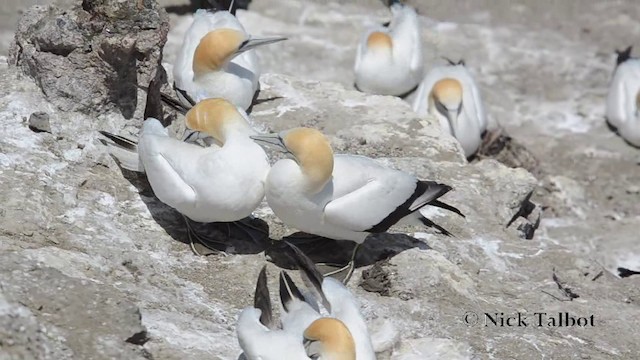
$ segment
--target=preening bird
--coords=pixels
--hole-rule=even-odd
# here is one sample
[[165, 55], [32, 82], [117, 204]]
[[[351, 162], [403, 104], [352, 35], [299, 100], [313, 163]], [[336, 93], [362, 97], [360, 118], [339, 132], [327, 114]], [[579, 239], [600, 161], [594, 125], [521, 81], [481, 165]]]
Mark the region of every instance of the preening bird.
[[626, 50], [617, 52], [618, 54], [616, 67], [611, 81], [607, 98], [606, 109], [606, 117], [609, 124], [616, 129], [620, 136], [630, 144], [640, 148], [640, 59], [631, 57], [632, 47], [628, 47]]
[[397, 223], [422, 224], [435, 227], [445, 234], [450, 233], [422, 215], [419, 210], [427, 205], [437, 206], [462, 215], [459, 210], [438, 200], [442, 196], [453, 188], [433, 181], [424, 181], [404, 172], [384, 167], [372, 159], [363, 156], [345, 155], [334, 155], [328, 139], [318, 130], [307, 128], [296, 128], [275, 134], [251, 136], [257, 143], [276, 148], [288, 156], [272, 165], [266, 184], [266, 199], [273, 211], [285, 224], [308, 233], [338, 240], [349, 240], [356, 243], [351, 260], [344, 269], [349, 269], [347, 280], [353, 269], [357, 248], [370, 234], [384, 232]]
[[[246, 360], [294, 360], [313, 359], [356, 360], [356, 353], [353, 337], [343, 322], [338, 319], [329, 317], [322, 317], [312, 309], [312, 303], [305, 302], [304, 297], [285, 272], [281, 272], [280, 293], [283, 298], [283, 307], [291, 306], [291, 297], [295, 296], [297, 301], [301, 302], [307, 306], [308, 313], [316, 316], [310, 317], [297, 318], [295, 313], [288, 313], [288, 319], [283, 318], [281, 326], [276, 325], [273, 320], [272, 310], [267, 283], [265, 266], [261, 271], [257, 281], [253, 307], [245, 308], [239, 316], [236, 329], [240, 346]], [[288, 283], [283, 283], [283, 275], [288, 279]]]
[[218, 11], [214, 13], [201, 9], [195, 13], [193, 23], [186, 33], [173, 68], [174, 84], [178, 98], [184, 107], [188, 108], [201, 101], [208, 98], [222, 98], [245, 110], [251, 106], [255, 94], [259, 87], [259, 79], [261, 72], [258, 57], [253, 48], [285, 40], [285, 37], [267, 37], [261, 38], [249, 36], [236, 17], [227, 11]]
[[[270, 166], [266, 155], [262, 148], [253, 142], [249, 136], [256, 133], [250, 126], [245, 112], [224, 99], [207, 99], [194, 106], [186, 115], [185, 123], [188, 129], [195, 132], [202, 132], [214, 139], [217, 145], [205, 147], [192, 143], [187, 143], [169, 136], [168, 132], [156, 118], [149, 118], [144, 122], [137, 142], [131, 139], [101, 131], [103, 135], [110, 139], [109, 150], [125, 169], [145, 173], [156, 197], [164, 203], [174, 208], [183, 215], [196, 222], [235, 222], [247, 217], [255, 210], [264, 197], [264, 185]], [[199, 239], [198, 235], [192, 232], [188, 222], [190, 240], [193, 233]]]
[[471, 156], [481, 147], [482, 135], [487, 130], [487, 119], [477, 85], [462, 61], [456, 64], [451, 61], [449, 65], [436, 67], [430, 70], [421, 83], [416, 93], [412, 109], [419, 115], [430, 114], [438, 119], [443, 130], [455, 137], [461, 144], [467, 158]]
[[[335, 330], [335, 337], [330, 341], [315, 343], [308, 341], [306, 346], [308, 355], [319, 354], [321, 359], [325, 358], [322, 352], [327, 351], [348, 353], [355, 352], [355, 360], [375, 360], [376, 358], [371, 339], [365, 320], [360, 311], [360, 306], [356, 298], [346, 286], [336, 279], [323, 276], [312, 261], [297, 247], [287, 242], [302, 277], [310, 288], [307, 296], [303, 296], [286, 272], [281, 272], [280, 281], [280, 295], [284, 310], [282, 317], [283, 326], [297, 332], [304, 330], [306, 335], [314, 321], [323, 316], [339, 320], [348, 331]], [[334, 347], [333, 351], [328, 347]], [[305, 336], [308, 340], [312, 340]]]
[[385, 95], [404, 96], [416, 88], [423, 76], [423, 59], [420, 24], [415, 9], [398, 1], [392, 1], [390, 7], [393, 17], [388, 27], [382, 26], [367, 30], [358, 45], [354, 69], [355, 73], [355, 87], [361, 91], [374, 94]]

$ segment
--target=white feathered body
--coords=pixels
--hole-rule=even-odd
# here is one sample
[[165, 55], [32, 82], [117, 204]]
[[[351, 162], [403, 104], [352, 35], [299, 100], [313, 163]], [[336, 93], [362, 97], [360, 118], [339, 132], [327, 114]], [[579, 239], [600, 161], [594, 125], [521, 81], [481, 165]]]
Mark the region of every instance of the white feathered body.
[[[220, 11], [213, 13], [200, 9], [195, 13], [193, 23], [186, 33], [173, 69], [176, 87], [186, 92], [196, 103], [208, 98], [223, 98], [237, 106], [246, 110], [251, 104], [255, 93], [258, 89], [261, 71], [257, 54], [253, 49], [244, 52], [235, 57], [220, 71], [213, 72], [194, 80], [193, 61], [194, 53], [201, 39], [209, 32], [216, 29], [225, 28], [237, 30], [247, 34], [244, 28], [234, 15], [226, 11]], [[178, 93], [179, 100], [187, 107], [191, 106], [187, 100]]]
[[638, 94], [640, 91], [640, 59], [631, 58], [618, 65], [611, 81], [606, 106], [606, 116], [609, 123], [616, 128], [621, 136], [630, 143], [636, 146], [640, 147], [640, 115], [638, 107]]
[[[367, 31], [360, 40], [357, 50], [355, 68], [356, 86], [362, 91], [382, 95], [402, 95], [410, 91], [417, 86], [423, 75], [423, 58], [420, 26], [418, 16], [412, 7], [400, 4], [394, 4], [391, 8], [393, 18], [388, 28], [382, 27], [372, 28]], [[392, 50], [388, 57], [376, 50], [367, 48], [367, 40], [372, 32], [386, 32], [392, 39]]]
[[202, 147], [196, 144], [186, 143], [169, 136], [158, 120], [150, 118], [145, 121], [138, 142], [138, 150], [139, 158], [153, 190], [158, 199], [194, 221], [203, 222], [224, 222], [237, 221], [250, 215], [264, 198], [264, 182], [270, 168], [265, 152], [245, 134], [229, 137], [223, 147]]
[[321, 314], [318, 304], [321, 299], [308, 299], [309, 303], [294, 299], [287, 305], [288, 310], [282, 314], [281, 319], [283, 329], [289, 333], [302, 335], [305, 329], [318, 318], [326, 316], [335, 318], [343, 322], [353, 337], [356, 349], [356, 360], [376, 360], [372, 342], [365, 321], [360, 311], [360, 307], [356, 299], [346, 286], [339, 281], [330, 277], [325, 277], [322, 282], [322, 291], [326, 297], [331, 307], [331, 311], [325, 314]]
[[[416, 93], [413, 105], [413, 110], [420, 116], [430, 114], [438, 118], [442, 129], [450, 134], [455, 136], [462, 146], [467, 157], [476, 152], [481, 143], [481, 135], [486, 130], [488, 125], [486, 115], [477, 85], [469, 71], [464, 65], [453, 65], [439, 66], [430, 70], [422, 81]], [[463, 91], [462, 98], [462, 111], [458, 118], [458, 125], [456, 129], [452, 129], [446, 117], [438, 112], [435, 106], [430, 106], [429, 101], [430, 94], [435, 83], [446, 78], [451, 78], [460, 82]]]
[[266, 191], [267, 202], [276, 214], [284, 223], [306, 232], [338, 240], [350, 240], [361, 244], [369, 234], [367, 230], [378, 224], [411, 196], [416, 188], [417, 179], [409, 174], [382, 166], [370, 158], [350, 155], [335, 155], [333, 174], [332, 178], [320, 192], [312, 196], [305, 195], [302, 170], [293, 159], [283, 159], [274, 164], [267, 178]]
[[302, 333], [295, 333], [286, 329], [270, 329], [260, 323], [261, 310], [252, 307], [243, 309], [239, 317], [236, 327], [239, 343], [247, 360], [305, 360], [310, 359], [307, 355], [303, 345], [303, 338]]

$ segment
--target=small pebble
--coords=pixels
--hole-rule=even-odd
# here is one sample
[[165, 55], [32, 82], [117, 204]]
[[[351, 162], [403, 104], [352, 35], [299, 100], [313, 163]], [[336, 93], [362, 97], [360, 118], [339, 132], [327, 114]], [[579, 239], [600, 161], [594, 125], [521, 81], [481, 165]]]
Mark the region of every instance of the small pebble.
[[640, 193], [640, 186], [637, 186], [633, 185], [635, 186], [631, 186], [625, 190], [629, 194], [636, 194]]
[[49, 116], [46, 112], [35, 112], [30, 115], [28, 122], [29, 127], [32, 131], [37, 132], [44, 132], [51, 133], [51, 129], [50, 125]]

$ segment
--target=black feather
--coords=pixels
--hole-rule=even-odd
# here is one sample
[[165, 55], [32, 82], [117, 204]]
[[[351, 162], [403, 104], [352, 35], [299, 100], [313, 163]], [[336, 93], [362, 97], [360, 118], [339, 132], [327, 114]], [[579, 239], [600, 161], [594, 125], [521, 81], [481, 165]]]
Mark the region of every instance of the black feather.
[[273, 321], [272, 309], [269, 292], [267, 284], [266, 269], [266, 264], [261, 270], [259, 274], [254, 296], [254, 308], [261, 310], [260, 322], [267, 327], [271, 328]]
[[161, 89], [160, 91], [162, 85], [161, 81], [160, 76], [156, 76], [149, 84], [147, 92], [147, 96], [145, 108], [144, 113], [144, 119], [150, 118], [154, 118], [162, 122], [164, 119], [162, 103], [161, 96]]
[[194, 106], [196, 103], [186, 91], [181, 89], [176, 86], [175, 81], [173, 85], [174, 90], [184, 97], [191, 106]]
[[448, 58], [443, 56], [442, 58], [447, 61], [449, 65], [453, 66], [460, 65], [465, 66], [466, 64], [464, 60], [462, 59], [460, 59], [457, 63]]
[[617, 66], [630, 59], [631, 59], [632, 46], [630, 46], [624, 50], [620, 51], [616, 50], [617, 56], [616, 62], [616, 66]]
[[[385, 232], [403, 218], [424, 206], [431, 203], [452, 189], [450, 186], [430, 181], [423, 181], [417, 180], [414, 192], [404, 203], [400, 205], [384, 219], [366, 231], [372, 233], [380, 233]], [[423, 204], [419, 204], [412, 211], [411, 208], [416, 199], [417, 199], [427, 192], [434, 192]], [[438, 205], [443, 203], [438, 203]]]
[[302, 273], [303, 279], [307, 280], [315, 290], [315, 291], [321, 298], [323, 304], [327, 310], [330, 310], [330, 305], [325, 295], [322, 290], [322, 284], [324, 277], [310, 258], [303, 253], [299, 248], [289, 242], [285, 241], [285, 242], [292, 250], [293, 254], [293, 258], [298, 268]]
[[190, 110], [177, 100], [168, 95], [161, 93], [160, 96], [161, 96], [161, 100], [167, 105], [176, 111], [184, 115]]
[[280, 276], [280, 286], [279, 290], [281, 302], [283, 306], [285, 311], [289, 311], [289, 306], [294, 297], [303, 302], [306, 300], [293, 281], [290, 277], [285, 271], [281, 271]]
[[112, 142], [116, 144], [116, 145], [128, 150], [137, 151], [137, 142], [134, 141], [130, 139], [104, 131], [100, 131], [98, 132], [112, 141]]
[[439, 225], [428, 219], [424, 217], [420, 217], [420, 219], [419, 219], [425, 226], [430, 227], [436, 228], [438, 230], [443, 234], [447, 236], [452, 236], [452, 234], [448, 231]]
[[463, 219], [467, 217], [458, 209], [450, 205], [445, 203], [438, 200], [434, 200], [429, 203], [429, 205], [441, 208], [450, 211], [459, 215], [463, 217]]
[[640, 272], [638, 271], [628, 269], [620, 267], [617, 268], [618, 273], [621, 278], [624, 278], [635, 275], [640, 275]]

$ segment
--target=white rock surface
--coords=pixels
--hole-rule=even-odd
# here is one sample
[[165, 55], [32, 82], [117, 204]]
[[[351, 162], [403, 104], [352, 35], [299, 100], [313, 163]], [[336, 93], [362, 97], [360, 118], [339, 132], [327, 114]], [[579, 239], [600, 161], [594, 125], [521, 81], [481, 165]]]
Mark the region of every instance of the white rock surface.
[[[368, 241], [360, 260], [370, 264], [358, 269], [350, 286], [359, 298], [382, 359], [438, 358], [523, 359], [555, 358], [580, 359], [634, 358], [639, 352], [640, 286], [638, 277], [619, 279], [609, 274], [622, 265], [639, 271], [637, 231], [640, 227], [639, 193], [627, 190], [640, 183], [640, 153], [607, 130], [603, 122], [604, 98], [613, 63], [612, 49], [625, 47], [640, 34], [637, 5], [622, 2], [574, 1], [543, 3], [528, 1], [494, 3], [459, 0], [452, 5], [434, 1], [419, 2], [430, 63], [442, 56], [464, 59], [478, 78], [492, 123], [503, 126], [539, 158], [543, 175], [537, 180], [525, 171], [509, 169], [489, 159], [467, 166], [454, 139], [442, 135], [433, 120], [416, 118], [405, 103], [394, 98], [366, 96], [351, 90], [355, 39], [367, 23], [388, 21], [388, 13], [377, 0], [369, 0], [346, 5], [321, 1], [255, 1], [251, 11], [238, 14], [252, 33], [288, 35], [291, 40], [262, 49], [265, 71], [260, 98], [283, 97], [254, 107], [255, 126], [272, 131], [300, 125], [315, 126], [327, 132], [337, 151], [372, 155], [384, 163], [456, 187], [445, 199], [467, 214], [466, 219], [435, 211], [429, 214], [456, 236], [448, 238], [423, 229], [396, 229], [416, 238], [385, 234]], [[235, 335], [235, 319], [241, 308], [251, 305], [256, 274], [267, 259], [262, 253], [200, 258], [189, 252], [180, 216], [154, 198], [145, 179], [121, 172], [99, 143], [97, 130], [136, 134], [141, 121], [110, 114], [95, 119], [74, 113], [62, 113], [46, 102], [35, 84], [4, 64], [0, 67], [0, 205], [0, 335], [16, 340], [0, 343], [0, 353], [16, 360], [22, 354], [45, 359], [85, 358], [90, 350], [96, 359], [150, 357], [157, 359], [236, 359], [240, 352]], [[120, 319], [146, 327], [148, 340], [141, 345], [127, 343], [124, 334], [108, 344], [123, 351], [115, 355], [103, 348], [78, 344], [75, 330], [111, 329]], [[509, 222], [532, 189], [534, 201], [548, 207], [533, 240], [522, 240]], [[536, 312], [594, 315], [594, 328], [532, 326]], [[90, 298], [122, 301], [115, 309], [139, 308], [141, 319], [96, 312], [96, 321], [85, 321]], [[399, 254], [375, 266], [384, 296], [357, 286], [364, 270], [371, 270], [376, 246]], [[484, 326], [485, 313], [519, 314], [529, 317], [529, 327]], [[174, 31], [169, 35], [164, 60], [169, 66], [187, 19], [172, 15]], [[52, 134], [31, 132], [25, 120], [36, 110], [49, 113]], [[273, 239], [289, 232], [264, 205], [255, 213], [268, 222]], [[36, 293], [35, 287], [46, 293], [45, 311], [24, 300]], [[26, 269], [36, 274], [34, 284], [8, 274]], [[60, 310], [69, 292], [74, 290], [76, 311]], [[553, 277], [580, 297], [568, 302]], [[89, 285], [58, 289], [49, 276], [60, 282]], [[277, 285], [273, 275], [269, 282], [275, 300]], [[269, 272], [276, 275], [278, 268], [269, 264]], [[478, 325], [464, 322], [478, 316]]]

